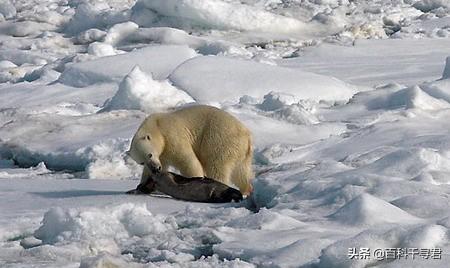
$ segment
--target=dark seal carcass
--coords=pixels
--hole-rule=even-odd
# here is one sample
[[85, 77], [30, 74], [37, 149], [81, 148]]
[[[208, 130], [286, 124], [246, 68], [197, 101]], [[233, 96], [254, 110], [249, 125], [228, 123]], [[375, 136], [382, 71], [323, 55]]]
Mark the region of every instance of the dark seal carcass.
[[158, 171], [160, 172], [152, 172], [151, 179], [148, 179], [145, 185], [139, 184], [136, 189], [132, 190], [126, 193], [133, 194], [148, 194], [156, 190], [180, 200], [199, 202], [218, 203], [222, 203], [235, 201], [237, 202], [241, 201], [243, 197], [240, 191], [222, 183], [206, 177], [195, 177], [189, 178], [170, 172]]

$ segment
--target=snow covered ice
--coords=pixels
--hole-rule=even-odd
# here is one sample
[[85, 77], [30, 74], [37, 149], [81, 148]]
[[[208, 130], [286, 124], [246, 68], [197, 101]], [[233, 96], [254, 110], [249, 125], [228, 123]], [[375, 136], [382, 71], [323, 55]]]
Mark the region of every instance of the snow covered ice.
[[[450, 259], [450, 47], [450, 2], [445, 0], [332, 1], [328, 0], [165, 0], [0, 0], [0, 267], [447, 267]], [[253, 165], [257, 175], [252, 196], [242, 203], [218, 204], [189, 203], [162, 196], [132, 196], [123, 194], [138, 184], [142, 167], [123, 156], [135, 131], [148, 113], [165, 111], [196, 103], [213, 105], [232, 113], [253, 132], [255, 152]], [[411, 255], [387, 255], [394, 249], [403, 249]]]

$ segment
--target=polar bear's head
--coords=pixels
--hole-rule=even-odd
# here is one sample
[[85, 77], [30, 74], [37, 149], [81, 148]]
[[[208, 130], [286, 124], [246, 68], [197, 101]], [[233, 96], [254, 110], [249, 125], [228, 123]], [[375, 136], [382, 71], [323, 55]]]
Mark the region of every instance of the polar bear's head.
[[164, 141], [157, 123], [157, 120], [151, 117], [149, 117], [143, 122], [134, 136], [131, 143], [130, 150], [127, 152], [130, 157], [140, 165], [147, 165], [150, 170], [154, 172], [159, 172], [162, 168], [161, 163], [159, 158], [163, 150], [164, 145]]

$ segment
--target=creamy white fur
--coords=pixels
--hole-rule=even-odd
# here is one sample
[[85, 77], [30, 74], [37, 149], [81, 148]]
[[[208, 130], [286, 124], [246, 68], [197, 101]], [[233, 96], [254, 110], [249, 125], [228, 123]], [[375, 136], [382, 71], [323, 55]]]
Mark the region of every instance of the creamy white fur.
[[[182, 175], [188, 177], [201, 177], [206, 176], [229, 185], [236, 185], [243, 194], [247, 194], [252, 190], [251, 181], [253, 174], [251, 165], [252, 157], [252, 141], [250, 131], [234, 117], [220, 109], [203, 105], [184, 108], [173, 112], [153, 114], [144, 120], [133, 138], [130, 150], [130, 156], [138, 163], [150, 163], [155, 166], [161, 166], [163, 170], [167, 170], [170, 165], [179, 170]], [[145, 165], [142, 177], [143, 183], [148, 176], [149, 168]]]

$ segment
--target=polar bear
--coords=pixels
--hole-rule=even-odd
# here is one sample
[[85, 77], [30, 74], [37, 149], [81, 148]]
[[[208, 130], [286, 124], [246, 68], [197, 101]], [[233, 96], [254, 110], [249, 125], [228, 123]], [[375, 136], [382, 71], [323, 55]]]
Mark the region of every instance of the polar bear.
[[252, 190], [251, 181], [253, 177], [252, 164], [253, 153], [251, 133], [245, 126], [234, 117], [224, 111], [214, 107], [203, 105], [197, 105], [180, 109], [172, 112], [152, 114], [143, 121], [132, 140], [130, 149], [128, 153], [130, 157], [138, 163], [144, 166], [140, 185], [147, 185], [152, 172], [166, 172], [170, 166], [178, 170], [184, 177], [208, 177], [230, 186], [236, 186], [244, 195], [248, 195]]

